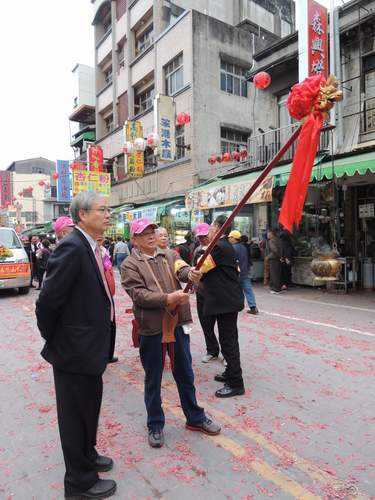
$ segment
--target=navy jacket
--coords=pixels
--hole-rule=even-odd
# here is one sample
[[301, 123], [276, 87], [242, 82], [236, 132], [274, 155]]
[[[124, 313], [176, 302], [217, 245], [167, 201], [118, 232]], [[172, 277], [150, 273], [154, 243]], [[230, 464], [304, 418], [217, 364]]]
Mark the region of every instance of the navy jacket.
[[43, 287], [36, 304], [36, 312], [38, 328], [46, 342], [41, 354], [50, 363], [56, 368], [70, 373], [91, 374], [99, 375], [104, 372], [109, 358], [111, 334], [110, 307], [110, 302], [105, 290], [103, 281], [93, 252], [88, 241], [79, 230], [75, 229], [72, 233], [63, 239], [49, 259]]

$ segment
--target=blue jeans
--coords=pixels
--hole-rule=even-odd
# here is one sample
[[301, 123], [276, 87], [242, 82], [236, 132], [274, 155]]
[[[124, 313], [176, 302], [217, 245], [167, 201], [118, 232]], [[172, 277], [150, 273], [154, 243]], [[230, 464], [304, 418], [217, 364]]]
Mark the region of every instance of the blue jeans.
[[249, 308], [254, 307], [256, 307], [256, 302], [253, 290], [250, 276], [247, 276], [239, 279], [245, 296], [248, 304]]
[[116, 264], [118, 269], [121, 275], [121, 265], [123, 261], [124, 261], [127, 256], [127, 254], [125, 253], [120, 253], [116, 254]]
[[[162, 363], [162, 355], [161, 334], [149, 336], [140, 336], [140, 357], [145, 373], [145, 386], [144, 397], [147, 413], [147, 425], [149, 430], [157, 431], [163, 429], [165, 422], [165, 416], [162, 408], [161, 393], [161, 385], [163, 368]], [[175, 332], [176, 341], [174, 344], [174, 369], [173, 374], [178, 390], [182, 408], [186, 418], [187, 423], [194, 425], [201, 424], [206, 418], [203, 408], [199, 407], [196, 398], [194, 382], [194, 376], [191, 364], [192, 360], [190, 350], [190, 337], [184, 333], [182, 327], [176, 327]]]

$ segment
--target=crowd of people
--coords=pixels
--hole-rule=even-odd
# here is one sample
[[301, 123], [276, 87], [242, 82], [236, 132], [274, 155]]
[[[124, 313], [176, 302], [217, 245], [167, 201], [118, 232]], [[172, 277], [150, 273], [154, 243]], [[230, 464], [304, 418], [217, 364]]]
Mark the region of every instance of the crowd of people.
[[[103, 391], [102, 376], [108, 363], [119, 360], [114, 356], [116, 333], [116, 314], [114, 298], [116, 291], [115, 269], [119, 270], [121, 285], [132, 301], [134, 318], [132, 335], [134, 346], [139, 348], [140, 361], [145, 374], [144, 393], [148, 444], [154, 449], [164, 446], [165, 415], [162, 408], [161, 385], [165, 359], [168, 353], [188, 430], [214, 435], [221, 433], [220, 425], [208, 418], [196, 397], [189, 336], [191, 319], [190, 294], [184, 292], [181, 284], [188, 282], [195, 288], [198, 315], [206, 345], [202, 362], [220, 361], [224, 368], [213, 378], [223, 385], [214, 392], [217, 399], [244, 395], [245, 391], [241, 365], [237, 320], [246, 298], [249, 314], [259, 314], [250, 276], [251, 262], [251, 247], [247, 237], [229, 227], [223, 232], [226, 216], [218, 216], [212, 224], [200, 223], [181, 246], [171, 249], [167, 230], [146, 219], [136, 219], [131, 225], [129, 242], [120, 237], [114, 240], [103, 237], [111, 219], [107, 199], [96, 193], [79, 193], [71, 203], [71, 218], [60, 218], [54, 223], [58, 243], [51, 253], [48, 242], [32, 237], [30, 244], [30, 257], [35, 266], [41, 289], [36, 305], [37, 324], [45, 343], [41, 354], [53, 367], [59, 430], [66, 469], [64, 483], [66, 498], [106, 498], [116, 491], [116, 481], [99, 478], [99, 473], [113, 469], [113, 460], [96, 452], [96, 437]], [[282, 242], [276, 232], [270, 231], [264, 247], [264, 254], [269, 270], [271, 291], [278, 292], [290, 277], [291, 253], [286, 253], [287, 244]], [[208, 258], [201, 262], [202, 255], [219, 231], [224, 233], [217, 240]]]

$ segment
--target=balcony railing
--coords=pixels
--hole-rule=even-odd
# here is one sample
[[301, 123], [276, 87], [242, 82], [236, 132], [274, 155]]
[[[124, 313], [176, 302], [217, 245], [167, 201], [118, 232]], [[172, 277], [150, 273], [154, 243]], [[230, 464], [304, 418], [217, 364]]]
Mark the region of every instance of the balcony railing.
[[[279, 150], [287, 141], [292, 134], [298, 127], [300, 123], [295, 123], [288, 126], [275, 129], [250, 137], [248, 142], [249, 160], [246, 167], [256, 169], [266, 166]], [[328, 128], [322, 131], [320, 140], [319, 151], [330, 149], [330, 129]], [[296, 144], [295, 142], [285, 154], [283, 158], [284, 161], [292, 161], [295, 152]]]

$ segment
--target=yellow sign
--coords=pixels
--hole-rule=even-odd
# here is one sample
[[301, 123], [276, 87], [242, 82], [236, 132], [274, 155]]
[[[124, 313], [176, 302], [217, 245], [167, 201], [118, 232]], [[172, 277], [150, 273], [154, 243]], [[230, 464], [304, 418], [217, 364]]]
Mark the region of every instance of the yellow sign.
[[110, 174], [106, 173], [99, 172], [81, 171], [73, 171], [73, 195], [75, 195], [82, 191], [90, 191], [99, 193], [106, 197], [110, 197]]
[[[139, 177], [144, 175], [144, 152], [134, 150], [134, 153], [130, 155], [125, 155], [126, 158], [127, 174], [134, 177]], [[137, 121], [126, 121], [124, 126], [124, 130], [125, 142], [131, 142], [134, 144], [135, 139], [139, 138], [143, 138], [143, 131], [142, 127], [141, 122]]]

